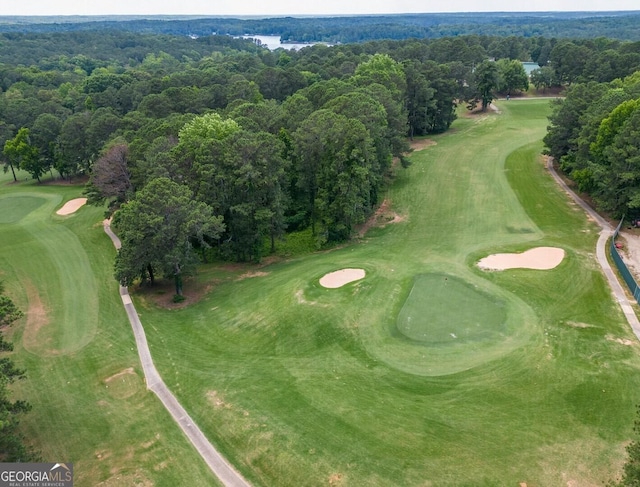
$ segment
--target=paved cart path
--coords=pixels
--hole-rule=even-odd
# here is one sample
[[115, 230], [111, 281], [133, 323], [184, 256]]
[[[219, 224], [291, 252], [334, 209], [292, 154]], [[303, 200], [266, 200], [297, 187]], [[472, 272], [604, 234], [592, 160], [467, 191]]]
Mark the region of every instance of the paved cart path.
[[[148, 345], [144, 330], [126, 287], [120, 285], [120, 296], [132, 327], [140, 360], [148, 389], [155, 393], [168, 411], [197, 450], [212, 471], [226, 487], [250, 487], [249, 483], [231, 466], [209, 441], [180, 404], [165, 384], [154, 365]], [[111, 239], [117, 249], [121, 247], [121, 242], [111, 229], [109, 220], [104, 220], [104, 230]]]
[[596, 249], [596, 256], [599, 263], [602, 268], [612, 290], [615, 298], [619, 304], [628, 322], [637, 338], [640, 339], [640, 323], [636, 315], [624, 289], [618, 280], [607, 259], [606, 249], [608, 240], [612, 235], [614, 230], [608, 222], [593, 210], [590, 206], [568, 187], [556, 171], [553, 165], [553, 158], [549, 157], [547, 164], [548, 170], [557, 182], [584, 211], [597, 222], [601, 229]]

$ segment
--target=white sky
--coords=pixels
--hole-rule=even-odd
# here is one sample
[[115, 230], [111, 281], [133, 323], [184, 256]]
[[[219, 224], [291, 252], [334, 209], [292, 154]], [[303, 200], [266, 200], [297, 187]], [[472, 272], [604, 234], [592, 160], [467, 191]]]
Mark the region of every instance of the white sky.
[[640, 10], [640, 3], [636, 0], [536, 0], [527, 2], [507, 0], [309, 0], [127, 0], [1, 0], [0, 15], [103, 15], [107, 14], [138, 15], [201, 15], [206, 16], [229, 15], [245, 16], [250, 15], [280, 16], [285, 15], [326, 15], [403, 13], [509, 11], [587, 11]]

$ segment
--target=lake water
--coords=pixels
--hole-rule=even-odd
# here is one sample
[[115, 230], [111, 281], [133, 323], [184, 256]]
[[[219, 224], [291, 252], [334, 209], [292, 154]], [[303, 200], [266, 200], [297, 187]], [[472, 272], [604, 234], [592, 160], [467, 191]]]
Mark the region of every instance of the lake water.
[[257, 41], [260, 41], [261, 45], [265, 46], [270, 50], [274, 50], [278, 48], [291, 49], [298, 50], [304, 47], [313, 45], [318, 43], [281, 43], [280, 36], [258, 35], [253, 35], [248, 34], [241, 37], [247, 39], [253, 39]]
[[522, 62], [523, 66], [528, 77], [529, 76], [530, 76], [532, 71], [539, 68], [540, 67], [537, 63], [533, 62]]

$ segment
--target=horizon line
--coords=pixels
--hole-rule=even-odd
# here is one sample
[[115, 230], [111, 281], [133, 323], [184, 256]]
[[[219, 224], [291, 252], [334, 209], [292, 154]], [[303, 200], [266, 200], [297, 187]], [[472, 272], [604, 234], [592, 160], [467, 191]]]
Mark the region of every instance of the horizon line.
[[416, 12], [362, 13], [324, 13], [320, 14], [306, 13], [243, 14], [188, 13], [178, 13], [174, 14], [166, 13], [112, 13], [76, 14], [0, 14], [0, 19], [19, 18], [86, 18], [109, 17], [134, 17], [138, 18], [163, 17], [216, 18], [263, 19], [271, 18], [302, 17], [312, 18], [325, 17], [381, 17], [415, 15], [454, 15], [477, 14], [560, 14], [564, 13], [587, 14], [640, 13], [640, 9], [630, 9], [596, 10], [591, 9], [587, 10], [498, 10], [492, 11], [488, 10], [460, 11]]

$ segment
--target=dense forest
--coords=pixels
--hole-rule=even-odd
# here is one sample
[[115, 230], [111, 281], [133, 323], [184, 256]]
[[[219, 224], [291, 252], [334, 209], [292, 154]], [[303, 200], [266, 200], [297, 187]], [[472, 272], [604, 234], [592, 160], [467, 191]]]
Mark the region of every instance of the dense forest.
[[478, 35], [530, 37], [587, 38], [603, 37], [622, 40], [640, 40], [640, 33], [637, 28], [640, 17], [640, 11], [632, 12], [531, 12], [451, 13], [321, 17], [247, 18], [209, 18], [160, 16], [155, 18], [127, 17], [0, 17], [0, 32], [54, 32], [69, 31], [124, 30], [137, 33], [158, 33], [182, 36], [208, 36], [212, 34], [239, 36], [246, 34], [280, 35], [284, 41], [307, 42], [348, 43], [383, 39], [436, 38], [466, 35]]
[[92, 202], [123, 208], [114, 218], [124, 242], [116, 264], [116, 275], [123, 284], [160, 275], [176, 279], [176, 293], [181, 294], [181, 280], [200, 256], [255, 262], [276, 248], [283, 235], [293, 232], [308, 232], [315, 247], [348, 239], [377, 207], [394, 161], [406, 164], [407, 138], [446, 131], [454, 120], [458, 104], [486, 109], [496, 94], [517, 94], [530, 86], [521, 61], [532, 60], [541, 66], [531, 74], [531, 83], [541, 91], [553, 86], [576, 86], [586, 82], [601, 84], [624, 78], [640, 69], [640, 42], [608, 40], [568, 40], [515, 37], [460, 36], [456, 38], [392, 40], [334, 46], [316, 45], [297, 51], [280, 49], [270, 51], [247, 40], [218, 35], [193, 39], [181, 36], [104, 31], [33, 34], [3, 34], [0, 51], [0, 144], [5, 170], [25, 169], [38, 181], [48, 173], [63, 178], [90, 177], [86, 192]]

